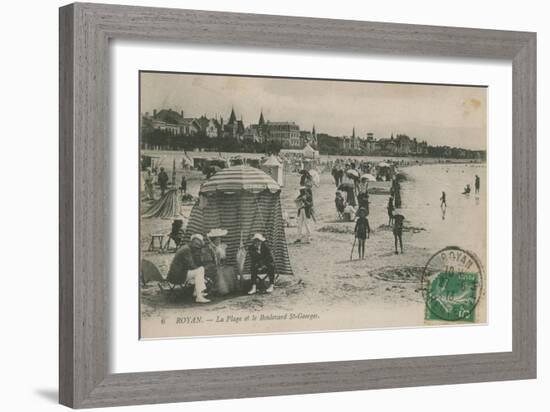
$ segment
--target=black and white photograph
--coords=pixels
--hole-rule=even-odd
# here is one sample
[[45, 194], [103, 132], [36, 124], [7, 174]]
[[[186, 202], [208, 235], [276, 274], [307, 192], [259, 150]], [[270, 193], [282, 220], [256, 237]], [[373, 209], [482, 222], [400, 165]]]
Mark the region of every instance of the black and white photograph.
[[284, 78], [217, 74], [177, 73], [140, 71], [140, 338], [178, 337], [477, 324], [486, 323], [487, 137], [487, 103], [485, 86], [391, 83], [336, 79]]

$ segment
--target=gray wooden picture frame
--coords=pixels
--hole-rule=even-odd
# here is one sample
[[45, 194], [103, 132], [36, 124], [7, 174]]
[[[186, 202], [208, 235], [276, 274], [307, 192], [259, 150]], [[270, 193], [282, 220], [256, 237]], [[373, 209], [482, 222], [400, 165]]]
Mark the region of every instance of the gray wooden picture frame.
[[[62, 404], [75, 408], [268, 396], [536, 378], [536, 33], [337, 20], [76, 3], [60, 8], [60, 274], [59, 397]], [[513, 347], [511, 352], [298, 364], [119, 374], [109, 374], [108, 285], [109, 257], [108, 243], [109, 143], [109, 43], [110, 39], [134, 39], [183, 42], [200, 45], [220, 45], [275, 49], [416, 55], [440, 57], [504, 59], [513, 63], [513, 182]]]

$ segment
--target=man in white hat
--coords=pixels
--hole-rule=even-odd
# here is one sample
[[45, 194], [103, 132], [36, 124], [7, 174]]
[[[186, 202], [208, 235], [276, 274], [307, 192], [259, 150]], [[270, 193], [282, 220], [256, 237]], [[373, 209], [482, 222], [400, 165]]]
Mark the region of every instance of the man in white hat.
[[202, 249], [205, 244], [202, 234], [193, 234], [190, 239], [190, 244], [186, 244], [177, 251], [173, 259], [166, 279], [171, 283], [181, 285], [189, 282], [194, 284], [194, 294], [196, 303], [207, 303], [211, 301], [206, 298], [205, 269], [202, 260]]
[[272, 293], [274, 288], [275, 272], [274, 258], [270, 250], [265, 241], [265, 237], [260, 233], [256, 233], [253, 237], [251, 247], [250, 245], [248, 253], [250, 257], [251, 269], [251, 276], [252, 286], [248, 294], [251, 295], [257, 292], [256, 282], [258, 273], [267, 273], [270, 282], [269, 286], [266, 290], [267, 293]]

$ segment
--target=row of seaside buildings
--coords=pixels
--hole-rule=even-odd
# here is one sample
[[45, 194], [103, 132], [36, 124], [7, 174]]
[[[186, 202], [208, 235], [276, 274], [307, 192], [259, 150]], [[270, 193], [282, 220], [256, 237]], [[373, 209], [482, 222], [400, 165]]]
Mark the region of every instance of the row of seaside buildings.
[[[168, 135], [185, 137], [198, 135], [213, 139], [228, 138], [259, 143], [277, 142], [284, 149], [303, 149], [307, 143], [318, 149], [318, 135], [313, 124], [312, 131], [300, 130], [299, 125], [292, 121], [266, 121], [262, 111], [257, 123], [246, 126], [242, 119], [238, 120], [233, 108], [226, 123], [222, 117], [211, 118], [204, 115], [197, 117], [185, 117], [184, 111], [175, 111], [171, 109], [164, 109], [159, 111], [154, 110], [152, 114], [148, 112], [141, 115], [141, 127], [161, 131]], [[336, 139], [338, 150], [344, 153], [372, 153], [389, 154], [405, 156], [410, 155], [428, 155], [428, 145], [426, 141], [420, 141], [403, 134], [392, 135], [388, 138], [382, 138], [376, 139], [373, 133], [368, 133], [362, 137], [356, 135], [354, 126], [351, 135], [347, 136], [332, 137], [324, 135], [328, 138]]]

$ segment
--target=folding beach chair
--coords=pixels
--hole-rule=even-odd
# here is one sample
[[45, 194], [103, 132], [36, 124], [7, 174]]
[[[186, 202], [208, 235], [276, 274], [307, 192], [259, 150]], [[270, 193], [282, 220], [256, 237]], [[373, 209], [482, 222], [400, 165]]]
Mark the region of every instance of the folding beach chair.
[[[165, 279], [161, 280], [163, 281], [158, 282], [158, 286], [162, 293], [166, 294], [171, 300], [175, 300], [179, 297], [184, 296], [192, 296], [193, 291], [195, 286], [194, 282], [187, 279], [182, 283], [173, 283]], [[205, 277], [205, 282], [207, 290], [211, 290], [212, 286], [212, 279]]]
[[158, 286], [161, 292], [168, 296], [169, 299], [173, 301], [177, 299], [180, 295], [181, 296], [188, 294], [194, 287], [193, 283], [188, 282], [176, 284], [172, 283], [167, 280], [162, 281], [158, 282]]

